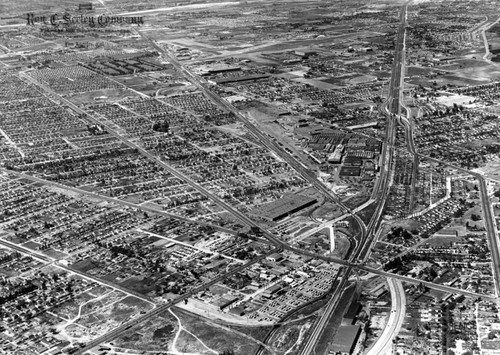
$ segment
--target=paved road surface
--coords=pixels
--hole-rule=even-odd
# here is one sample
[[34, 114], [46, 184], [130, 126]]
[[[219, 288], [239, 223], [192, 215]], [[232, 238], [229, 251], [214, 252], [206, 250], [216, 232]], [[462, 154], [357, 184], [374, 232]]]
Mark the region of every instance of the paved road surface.
[[316, 321], [304, 347], [302, 348], [301, 355], [309, 355], [316, 354], [315, 350], [317, 343], [324, 331], [332, 315], [337, 307], [345, 288], [348, 278], [346, 275], [350, 275], [351, 267], [348, 267], [345, 271], [341, 278], [341, 280], [336, 290], [326, 306], [323, 308], [323, 312], [318, 320]]
[[378, 269], [373, 268], [363, 265], [358, 265], [357, 268], [371, 273], [400, 280], [408, 283], [417, 284], [417, 285], [421, 284], [431, 289], [439, 290], [440, 291], [455, 294], [460, 294], [468, 297], [477, 298], [488, 299], [486, 300], [496, 301], [495, 296], [490, 296], [456, 288], [427, 281], [423, 281], [418, 279], [383, 271]]
[[393, 153], [394, 155], [396, 117], [400, 114], [401, 108], [400, 104], [404, 82], [405, 60], [405, 41], [406, 21], [407, 5], [401, 6], [400, 19], [400, 25], [396, 41], [394, 58], [389, 89], [389, 96], [386, 102], [382, 106], [381, 111], [387, 116], [387, 123], [386, 134], [381, 158], [382, 164], [380, 168], [380, 175], [376, 182], [372, 196], [377, 199], [377, 205], [370, 222], [367, 227], [367, 239], [363, 243], [363, 248], [358, 251], [360, 260], [365, 260], [369, 257], [372, 246], [375, 242], [376, 232], [380, 224], [385, 205], [390, 191], [391, 179], [391, 172], [393, 169]]
[[237, 234], [237, 232], [233, 230], [209, 223], [184, 217], [166, 212], [158, 208], [150, 206], [132, 203], [124, 200], [92, 192], [75, 187], [63, 184], [53, 181], [34, 176], [16, 171], [10, 170], [0, 167], [0, 171], [19, 177], [35, 182], [73, 192], [103, 201], [111, 202], [120, 206], [127, 207], [147, 212], [158, 214], [162, 216], [178, 220], [189, 223], [192, 223], [213, 228], [220, 231], [231, 234]]
[[481, 174], [475, 173], [457, 166], [424, 155], [418, 154], [420, 158], [443, 164], [465, 174], [473, 176], [478, 180], [484, 221], [488, 240], [492, 258], [492, 270], [495, 283], [496, 296], [500, 296], [500, 247], [498, 238], [499, 238], [494, 215], [487, 191], [486, 179]]
[[121, 286], [115, 283], [93, 276], [81, 271], [76, 269], [59, 263], [56, 259], [52, 258], [20, 245], [6, 241], [7, 240], [0, 239], [0, 244], [12, 249], [31, 256], [36, 259], [38, 259], [47, 263], [51, 263], [55, 266], [68, 272], [72, 273], [77, 274], [84, 278], [100, 284], [105, 285], [110, 287], [121, 291], [128, 295], [136, 297], [140, 299], [149, 303], [156, 304], [151, 298], [139, 293]]
[[389, 354], [392, 348], [393, 340], [400, 330], [404, 320], [406, 308], [406, 298], [404, 292], [403, 286], [401, 281], [391, 278], [387, 278], [391, 296], [391, 311], [386, 325], [381, 335], [373, 346], [369, 350], [365, 355], [380, 355]]
[[275, 249], [273, 251], [260, 256], [243, 265], [237, 267], [226, 273], [224, 273], [210, 281], [185, 293], [163, 305], [159, 306], [156, 308], [143, 315], [125, 323], [102, 336], [95, 339], [84, 346], [74, 353], [76, 355], [80, 355], [89, 350], [103, 343], [111, 341], [116, 338], [129, 329], [145, 321], [150, 318], [165, 312], [174, 305], [188, 299], [193, 295], [208, 288], [209, 287], [221, 281], [225, 278], [229, 277], [262, 260], [276, 251]]

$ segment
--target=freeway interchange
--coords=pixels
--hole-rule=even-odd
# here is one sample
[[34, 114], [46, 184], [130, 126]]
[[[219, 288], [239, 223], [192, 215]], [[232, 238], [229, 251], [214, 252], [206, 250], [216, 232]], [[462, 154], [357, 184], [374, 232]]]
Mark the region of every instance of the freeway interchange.
[[[302, 350], [302, 354], [312, 354], [317, 341], [323, 330], [324, 326], [337, 307], [344, 288], [347, 284], [353, 269], [362, 267], [369, 254], [371, 247], [376, 241], [377, 230], [380, 224], [389, 189], [393, 157], [396, 121], [395, 116], [400, 114], [400, 102], [404, 70], [404, 41], [406, 22], [406, 6], [402, 6], [400, 14], [401, 23], [396, 41], [394, 61], [388, 99], [384, 104], [382, 109], [387, 117], [386, 137], [383, 147], [381, 173], [377, 180], [373, 193], [376, 206], [376, 210], [367, 226], [355, 212], [350, 209], [328, 188], [318, 180], [313, 172], [308, 169], [266, 136], [232, 105], [217, 95], [200, 79], [181, 64], [170, 51], [164, 49], [144, 35], [143, 31], [136, 31], [156, 48], [163, 57], [167, 60], [209, 99], [221, 108], [233, 114], [246, 128], [258, 142], [285, 161], [328, 200], [342, 207], [345, 213], [353, 218], [359, 227], [358, 242], [346, 260], [318, 255], [288, 245], [267, 230], [263, 229], [251, 219], [199, 184], [116, 131], [114, 126], [95, 117], [23, 72], [21, 76], [40, 88], [49, 96], [69, 107], [90, 122], [101, 125], [112, 135], [131, 148], [136, 149], [139, 153], [220, 206], [248, 226], [258, 228], [262, 237], [277, 248], [291, 251], [295, 253], [325, 260], [343, 266], [332, 283], [338, 281], [338, 286], [334, 291], [321, 318], [316, 322]], [[127, 322], [101, 337], [95, 339], [78, 350], [75, 354], [81, 354], [104, 342], [109, 342], [135, 325], [167, 310], [174, 305], [187, 299], [191, 296], [215, 283], [244, 269], [264, 258], [267, 254], [234, 269], [164, 304], [158, 306], [151, 311], [131, 321]], [[110, 202], [123, 203], [109, 197]], [[130, 205], [128, 207], [136, 208], [138, 206]], [[150, 209], [153, 213], [158, 212]]]
[[[376, 240], [376, 233], [381, 221], [383, 212], [389, 192], [394, 149], [395, 135], [395, 115], [399, 115], [404, 75], [404, 45], [406, 22], [406, 15], [407, 7], [406, 5], [401, 8], [400, 15], [400, 24], [395, 44], [395, 52], [389, 90], [389, 96], [382, 106], [382, 112], [387, 116], [387, 126], [381, 161], [380, 174], [375, 184], [372, 195], [376, 200], [376, 208], [364, 233], [357, 247], [348, 259], [351, 261], [359, 261], [364, 262], [368, 258], [370, 251]], [[334, 294], [319, 319], [314, 325], [312, 330], [301, 353], [303, 355], [314, 354], [317, 343], [323, 333], [325, 326], [333, 315], [342, 294], [343, 289], [353, 267], [349, 266], [346, 270], [337, 291]]]
[[[212, 285], [243, 270], [260, 261], [271, 253], [281, 250], [286, 250], [302, 255], [340, 265], [341, 269], [331, 283], [338, 282], [338, 286], [333, 292], [322, 314], [313, 326], [301, 350], [302, 355], [314, 354], [317, 343], [323, 334], [326, 325], [337, 308], [344, 289], [350, 281], [352, 271], [357, 270], [387, 278], [392, 298], [392, 310], [388, 325], [376, 346], [370, 350], [369, 354], [383, 353], [389, 349], [391, 341], [400, 328], [404, 317], [405, 299], [402, 282], [418, 284], [444, 292], [456, 293], [491, 300], [495, 298], [447, 286], [422, 281], [409, 277], [389, 273], [366, 265], [372, 248], [377, 241], [385, 207], [390, 190], [393, 171], [396, 135], [396, 128], [399, 123], [404, 126], [409, 152], [413, 154], [417, 163], [419, 157], [427, 159], [416, 152], [413, 140], [413, 128], [410, 115], [410, 110], [406, 109], [408, 118], [402, 117], [405, 64], [405, 42], [407, 19], [407, 4], [400, 8], [400, 22], [395, 42], [394, 55], [388, 98], [378, 109], [386, 116], [386, 128], [381, 157], [380, 173], [375, 183], [371, 199], [376, 206], [367, 226], [356, 213], [357, 209], [349, 209], [334, 193], [317, 179], [316, 175], [266, 136], [237, 109], [210, 89], [206, 82], [197, 77], [180, 62], [175, 57], [168, 49], [163, 48], [139, 30], [138, 34], [150, 42], [160, 53], [167, 60], [209, 99], [221, 108], [233, 114], [245, 127], [258, 142], [285, 161], [328, 200], [342, 207], [345, 216], [351, 216], [358, 225], [360, 231], [357, 242], [345, 259], [335, 258], [299, 249], [286, 243], [206, 188], [117, 132], [113, 126], [93, 116], [27, 75], [21, 75], [37, 86], [47, 94], [83, 116], [89, 121], [104, 126], [109, 133], [200, 193], [223, 208], [245, 224], [258, 229], [263, 240], [274, 247], [272, 251], [222, 274], [215, 278], [164, 304], [158, 305], [151, 311], [123, 324], [104, 335], [88, 343], [75, 353], [82, 354], [100, 344], [111, 341], [136, 325], [167, 310]], [[466, 172], [478, 178], [489, 241], [494, 265], [499, 265], [500, 253], [496, 236], [497, 231], [488, 198], [486, 182], [482, 175]], [[167, 216], [170, 214], [157, 209], [91, 193], [87, 191], [50, 182], [41, 178], [14, 172], [18, 176], [78, 193], [98, 198], [127, 207]], [[46, 263], [54, 263], [58, 266], [71, 272], [75, 270], [57, 264], [57, 260], [51, 259], [27, 249], [2, 241], [0, 243], [8, 247], [33, 256]], [[498, 293], [500, 279], [499, 272], [495, 268], [494, 273]], [[141, 294], [131, 293], [137, 297], [144, 298]], [[107, 283], [116, 289], [117, 285]]]

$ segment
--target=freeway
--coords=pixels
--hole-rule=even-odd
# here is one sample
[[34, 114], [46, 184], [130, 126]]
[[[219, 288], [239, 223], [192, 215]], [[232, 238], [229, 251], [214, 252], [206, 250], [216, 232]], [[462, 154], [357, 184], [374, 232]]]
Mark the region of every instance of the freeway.
[[[59, 100], [75, 111], [94, 123], [104, 126], [108, 132], [131, 148], [135, 149], [143, 155], [163, 168], [174, 176], [185, 182], [185, 183], [216, 203], [227, 211], [231, 213], [241, 221], [251, 227], [259, 227], [255, 222], [232, 206], [225, 202], [202, 186], [180, 172], [165, 163], [160, 159], [116, 132], [112, 127], [94, 117], [71, 102], [44, 85], [40, 83], [25, 73], [19, 74], [45, 91], [50, 96]], [[309, 181], [326, 195], [332, 199], [337, 199], [328, 188], [317, 180], [314, 175], [308, 171], [299, 163], [285, 152], [282, 152], [285, 157], [293, 163], [292, 167], [297, 170], [297, 165], [299, 168], [298, 172], [304, 175], [302, 177], [307, 177]], [[276, 237], [267, 231], [262, 230], [264, 237], [277, 246], [282, 246], [284, 243]], [[364, 224], [358, 216], [354, 214], [352, 214], [360, 226], [361, 234], [361, 238], [363, 238], [365, 230]], [[181, 70], [191, 77], [195, 78], [195, 82], [198, 83], [196, 77], [182, 67], [178, 69]], [[256, 128], [252, 126], [259, 136], [268, 141], [267, 137], [261, 133]], [[341, 201], [336, 201], [337, 203], [346, 208]], [[223, 102], [227, 105], [230, 104], [219, 98], [219, 101]], [[233, 107], [239, 117], [242, 115]], [[157, 49], [161, 50], [161, 48], [154, 44]]]
[[[112, 135], [130, 147], [136, 150], [144, 156], [152, 161], [202, 194], [216, 203], [248, 226], [259, 228], [263, 237], [276, 246], [296, 252], [300, 254], [305, 254], [300, 250], [289, 246], [268, 231], [260, 229], [260, 226], [244, 214], [231, 206], [214, 194], [182, 173], [165, 163], [160, 159], [116, 132], [106, 123], [97, 119], [52, 90], [24, 73], [20, 73], [21, 77], [22, 76], [45, 91], [50, 96], [60, 101], [93, 123], [101, 125]], [[105, 335], [87, 344], [83, 349], [87, 350], [105, 341], [110, 341], [128, 329], [133, 325], [143, 321], [156, 314], [166, 311], [173, 303], [168, 306], [160, 306], [149, 313], [143, 316], [114, 329]], [[298, 166], [302, 175], [328, 197], [335, 199], [331, 191], [318, 181], [313, 174], [305, 170], [303, 166], [285, 153], [286, 160], [291, 162], [292, 167], [297, 169]], [[364, 239], [364, 224], [359, 217], [354, 214], [352, 215], [359, 223], [362, 236], [361, 239]], [[176, 299], [176, 303], [188, 298], [198, 291], [185, 294], [180, 298]], [[340, 296], [342, 289], [338, 288], [331, 299], [336, 301]], [[344, 265], [348, 264], [345, 260], [332, 258], [331, 261]], [[345, 284], [348, 278], [349, 273], [344, 273], [343, 279], [341, 285]], [[254, 130], [261, 136], [264, 136], [256, 129]], [[186, 71], [186, 75], [195, 76]], [[311, 253], [313, 258], [317, 255]], [[244, 264], [242, 268], [247, 267]]]
[[[400, 113], [400, 99], [404, 76], [405, 47], [404, 43], [405, 39], [406, 17], [407, 6], [406, 5], [401, 8], [400, 17], [400, 26], [396, 40], [395, 49], [395, 54], [392, 69], [388, 99], [383, 105], [383, 111], [386, 113], [388, 122], [381, 160], [382, 161], [381, 172], [375, 184], [371, 197], [377, 199], [377, 205], [373, 215], [369, 223], [361, 237], [360, 242], [349, 259], [350, 262], [358, 260], [366, 260], [374, 242], [376, 242], [376, 232], [381, 221], [383, 211], [389, 194], [391, 170], [392, 165], [395, 139], [395, 115]], [[324, 326], [332, 316], [338, 304], [344, 286], [352, 268], [348, 266], [337, 291], [333, 294], [322, 315], [314, 325], [311, 332], [302, 349], [301, 355], [306, 355], [313, 354], [315, 350], [316, 344], [324, 330]], [[390, 109], [387, 107], [391, 104]]]
[[[263, 231], [264, 236], [266, 236], [273, 244], [277, 244], [287, 249], [304, 255], [308, 255], [312, 257], [317, 258], [323, 259], [324, 258], [313, 253], [309, 253], [287, 246], [282, 243], [269, 233]], [[105, 337], [100, 338], [101, 341], [108, 341], [112, 339], [120, 334], [124, 331], [131, 327], [131, 326], [140, 322], [140, 319], [137, 319], [132, 322], [133, 324], [129, 325], [125, 324], [125, 325], [121, 327], [116, 329], [110, 333], [106, 334]], [[481, 297], [482, 295], [473, 294], [465, 291], [459, 290], [449, 287], [434, 284], [430, 283], [424, 283], [429, 287], [440, 289], [446, 292], [459, 293], [465, 294], [469, 296], [477, 297]], [[328, 261], [338, 263], [342, 265], [352, 265], [352, 263], [344, 260], [336, 260], [332, 258], [328, 258]], [[117, 134], [118, 137], [130, 146], [137, 149], [138, 147], [133, 144]], [[155, 161], [160, 161], [157, 158], [142, 150], [139, 151]], [[180, 175], [174, 170], [174, 176], [179, 176], [182, 180], [186, 181], [187, 177]], [[405, 281], [414, 283], [416, 282], [420, 283], [421, 281], [413, 279], [404, 279]], [[167, 308], [155, 310], [155, 315], [167, 309]], [[72, 107], [78, 112], [86, 113], [76, 107]], [[365, 270], [375, 273], [380, 272], [377, 270]], [[331, 304], [335, 304], [336, 300], [335, 296], [332, 300]], [[201, 187], [195, 185], [197, 190]], [[381, 275], [386, 275], [389, 273], [381, 273]], [[255, 225], [252, 221], [249, 225]], [[401, 279], [402, 277], [398, 275], [397, 278]], [[180, 302], [185, 298], [176, 301]], [[96, 123], [102, 123], [100, 122], [96, 120]], [[169, 166], [167, 170], [171, 171]], [[94, 341], [93, 343], [88, 345], [96, 344]], [[390, 121], [392, 122], [395, 120], [391, 119]], [[136, 206], [132, 206], [133, 208], [138, 207]], [[165, 163], [159, 162], [163, 165]], [[346, 272], [345, 275], [349, 273]], [[334, 308], [333, 306], [329, 308]], [[147, 319], [147, 317], [143, 319]], [[486, 191], [485, 189], [482, 190]]]
[[[401, 35], [398, 35], [398, 39], [396, 46], [395, 65], [393, 69], [399, 77], [398, 79], [394, 74], [391, 80], [391, 86], [389, 103], [384, 106], [389, 116], [388, 120], [386, 141], [382, 161], [384, 162], [375, 192], [378, 200], [377, 209], [368, 227], [369, 236], [374, 235], [380, 222], [386, 197], [388, 193], [394, 143], [395, 115], [399, 115], [401, 110], [401, 104], [400, 104], [402, 73], [404, 70], [404, 49], [400, 50], [401, 42], [404, 48], [404, 22], [402, 23], [403, 30], [398, 33], [402, 34], [402, 42], [399, 39]], [[345, 208], [336, 198], [329, 189], [318, 181], [313, 173], [306, 170], [303, 166], [290, 156], [279, 149], [255, 128], [255, 130], [249, 129], [265, 146], [274, 151], [285, 160], [314, 186], [334, 201], [338, 203]], [[141, 149], [131, 142], [118, 135], [117, 136], [130, 146], [138, 149], [144, 155], [151, 159], [155, 160], [167, 170], [187, 183], [237, 216], [240, 220], [248, 222], [245, 216], [232, 208], [225, 205], [217, 196], [213, 195], [201, 186], [191, 181], [185, 176], [173, 173], [170, 167], [163, 163], [158, 158], [151, 155], [146, 151]], [[361, 240], [365, 242], [365, 249], [359, 249], [351, 256], [350, 260], [354, 260], [359, 256], [363, 257], [363, 251], [367, 251], [372, 243], [364, 240], [365, 233], [363, 231]], [[274, 244], [282, 245], [282, 242], [277, 239], [270, 233], [263, 231], [263, 235]], [[330, 302], [327, 309], [334, 309], [335, 302], [335, 298], [332, 298], [334, 302]], [[219, 98], [221, 105], [227, 108], [228, 103]], [[406, 6], [402, 12], [402, 18], [405, 18]], [[348, 275], [351, 268], [349, 267], [343, 275]], [[247, 119], [237, 112], [236, 112], [238, 116], [245, 120]], [[364, 224], [358, 221], [363, 230]], [[230, 107], [230, 112], [236, 109]], [[253, 222], [247, 224], [255, 226]], [[212, 97], [214, 101], [218, 97]], [[253, 125], [247, 125], [247, 127], [253, 127]], [[345, 285], [346, 276], [343, 279]], [[334, 262], [343, 263], [338, 260]], [[189, 72], [185, 72], [188, 77]], [[97, 120], [97, 123], [103, 123]], [[331, 312], [324, 312], [327, 314]]]
[[404, 85], [405, 55], [405, 40], [407, 12], [407, 4], [401, 7], [400, 16], [400, 25], [395, 44], [395, 52], [389, 89], [389, 96], [382, 106], [381, 110], [387, 117], [387, 123], [385, 140], [382, 153], [381, 161], [380, 174], [375, 184], [372, 198], [377, 198], [377, 205], [370, 221], [367, 227], [366, 240], [361, 243], [363, 247], [358, 250], [356, 257], [364, 261], [369, 257], [370, 251], [375, 240], [376, 232], [380, 224], [391, 184], [391, 172], [393, 168], [393, 160], [395, 141], [395, 133], [396, 117], [401, 113], [401, 105], [402, 89]]
[[364, 262], [343, 260], [325, 255], [318, 254], [294, 248], [289, 246], [283, 245], [283, 249], [295, 252], [300, 255], [306, 256], [332, 263], [345, 266], [349, 269], [356, 270], [362, 270], [372, 274], [379, 275], [385, 277], [389, 277], [413, 284], [422, 284], [429, 288], [453, 294], [461, 294], [468, 297], [478, 298], [479, 297], [490, 300], [495, 300], [494, 297], [465, 290], [453, 287], [422, 280], [402, 275], [396, 274], [365, 265]]
[[322, 255], [295, 248], [286, 245], [282, 245], [283, 249], [292, 251], [300, 255], [307, 256], [317, 259], [323, 260], [327, 262], [346, 266], [350, 269], [355, 270], [362, 270], [374, 274], [386, 277], [391, 277], [408, 283], [417, 284], [422, 284], [429, 288], [445, 292], [457, 294], [461, 294], [468, 297], [480, 297], [484, 299], [495, 300], [494, 296], [490, 296], [456, 288], [454, 287], [438, 284], [431, 282], [396, 274], [365, 265], [362, 261], [343, 260], [325, 255]]
[[[395, 45], [395, 55], [390, 84], [389, 97], [383, 107], [388, 119], [386, 138], [382, 155], [382, 162], [381, 173], [376, 183], [372, 196], [378, 200], [376, 209], [367, 228], [359, 217], [346, 206], [324, 185], [317, 180], [315, 176], [301, 164], [271, 141], [252, 124], [235, 108], [210, 90], [194, 75], [178, 62], [174, 56], [140, 33], [145, 38], [149, 40], [155, 48], [159, 50], [174, 67], [181, 72], [201, 91], [220, 106], [233, 113], [261, 143], [284, 160], [312, 185], [326, 196], [352, 214], [361, 228], [360, 247], [356, 249], [350, 257], [350, 261], [360, 258], [366, 260], [372, 245], [375, 240], [376, 232], [379, 226], [389, 191], [395, 141], [395, 117], [401, 114], [402, 91], [404, 83], [405, 59], [405, 34], [407, 15], [407, 5], [402, 7], [400, 17], [401, 23]], [[327, 311], [317, 324], [305, 348], [307, 353], [315, 342], [321, 333], [321, 326], [333, 311], [341, 293], [340, 291], [335, 293], [327, 307]], [[298, 251], [284, 245], [275, 239], [268, 233], [264, 231], [266, 238], [289, 250]], [[345, 283], [349, 274], [349, 267], [342, 280], [341, 285]], [[345, 263], [337, 260], [340, 265]]]
[[[359, 259], [366, 260], [370, 247], [376, 239], [376, 231], [378, 230], [390, 185], [390, 175], [393, 158], [394, 142], [395, 116], [401, 114], [401, 92], [404, 68], [404, 24], [400, 30], [396, 44], [396, 53], [391, 82], [390, 97], [384, 108], [388, 115], [388, 122], [385, 146], [383, 152], [383, 164], [380, 176], [374, 189], [374, 195], [377, 200], [377, 208], [367, 228], [363, 222], [359, 222], [359, 218], [336, 198], [330, 190], [316, 179], [315, 175], [305, 169], [300, 163], [284, 152], [257, 129], [243, 116], [229, 104], [209, 91], [205, 90], [201, 83], [201, 89], [215, 101], [219, 100], [219, 104], [225, 107], [246, 122], [249, 129], [264, 145], [275, 152], [285, 160], [314, 186], [320, 191], [351, 213], [361, 226], [362, 231], [361, 244], [364, 248], [356, 248], [356, 252], [351, 256], [348, 262], [330, 259], [330, 261], [349, 266], [343, 275], [349, 275], [354, 260]], [[257, 226], [253, 223], [248, 223], [244, 214], [238, 215], [239, 211], [227, 205], [215, 195], [213, 195], [201, 185], [192, 186], [248, 224]], [[143, 151], [130, 141], [124, 140], [130, 146], [140, 150], [142, 154], [156, 161], [166, 169], [170, 169], [156, 157], [147, 155], [147, 151]], [[274, 244], [283, 247], [283, 243], [270, 233], [263, 231], [263, 235]], [[489, 222], [493, 221], [493, 225], [486, 227], [496, 233], [493, 218], [488, 218]], [[328, 305], [326, 315], [330, 309], [334, 309], [335, 299]], [[189, 184], [191, 184], [186, 176], [176, 175]], [[498, 245], [494, 234], [495, 245], [491, 247], [498, 252]], [[298, 253], [305, 254], [299, 249], [287, 248]], [[403, 49], [399, 49], [401, 45], [399, 39], [402, 33]], [[401, 16], [406, 20], [406, 7]], [[192, 74], [187, 71], [183, 71], [187, 77]], [[484, 208], [485, 213], [491, 209], [488, 203], [488, 208]], [[487, 189], [483, 178], [484, 188], [481, 193]], [[348, 277], [343, 277], [343, 286]], [[488, 200], [486, 194], [486, 198], [482, 198], [483, 202]], [[198, 78], [193, 76], [194, 80], [199, 82]], [[130, 207], [138, 208], [137, 204]], [[493, 258], [498, 260], [498, 255]]]
[[406, 298], [404, 292], [403, 286], [401, 281], [391, 278], [387, 278], [391, 296], [391, 311], [389, 318], [381, 335], [376, 342], [368, 351], [365, 355], [380, 355], [387, 354], [390, 350], [392, 345], [392, 341], [397, 333], [398, 335], [404, 320], [406, 308]]
[[[165, 50], [159, 46], [152, 40], [140, 33], [141, 36], [146, 39], [179, 71], [184, 74], [186, 78], [217, 105], [234, 114], [257, 139], [263, 145], [267, 148], [272, 151], [285, 161], [307, 181], [326, 197], [340, 206], [352, 216], [358, 224], [361, 232], [360, 238], [361, 244], [366, 236], [366, 228], [362, 220], [354, 213], [323, 184], [316, 178], [315, 174], [310, 171], [303, 165], [273, 142], [257, 128], [233, 106], [210, 90], [193, 74], [182, 65], [169, 51]], [[336, 307], [344, 286], [347, 281], [351, 269], [349, 267], [342, 277], [339, 288], [335, 291], [327, 307], [329, 311], [324, 314], [322, 318], [317, 324], [325, 323], [324, 318], [329, 319], [329, 314], [331, 314]], [[292, 248], [273, 237], [269, 232], [263, 230], [263, 235], [269, 240], [274, 242], [283, 248], [303, 254], [299, 250]], [[316, 326], [316, 330], [312, 330], [315, 338], [321, 334], [322, 329]], [[336, 261], [340, 264], [344, 264], [344, 261], [340, 259]], [[354, 252], [351, 260], [359, 253]], [[316, 339], [311, 342], [315, 344]], [[253, 223], [248, 225], [255, 225]]]
[[[453, 287], [436, 284], [400, 275], [398, 275], [383, 271], [353, 262], [318, 254], [295, 248], [285, 244], [282, 244], [283, 248], [302, 255], [326, 261], [330, 263], [334, 263], [366, 271], [371, 273], [393, 278], [410, 283], [417, 284], [422, 284], [429, 288], [451, 293], [460, 294], [471, 297], [494, 300], [494, 297], [488, 296], [454, 288]], [[49, 257], [7, 242], [0, 240], [0, 244], [3, 244], [8, 247], [19, 251], [23, 253], [28, 253], [39, 260], [48, 263], [55, 261]], [[22, 177], [28, 178], [34, 181], [45, 183], [50, 183], [51, 185], [58, 186], [77, 192], [85, 192], [92, 195], [90, 192], [73, 188], [55, 183], [49, 182], [45, 180], [20, 173], [8, 171]], [[120, 331], [115, 332], [109, 336], [108, 341], [115, 336], [117, 336], [123, 331], [127, 330], [129, 328], [122, 327]], [[322, 323], [326, 322], [327, 317], [324, 317], [324, 320], [320, 322]], [[108, 199], [107, 197], [98, 195], [97, 197], [101, 197]], [[330, 302], [331, 306], [335, 304], [335, 302]], [[251, 264], [245, 264], [245, 268]], [[345, 278], [344, 280], [341, 286], [345, 284]], [[70, 269], [68, 271], [74, 272], [74, 270]], [[342, 290], [342, 286], [337, 289]], [[93, 281], [102, 282], [99, 280], [95, 280]], [[115, 287], [115, 285], [110, 285], [111, 287]], [[334, 308], [333, 306], [328, 308]]]
[[422, 284], [429, 288], [453, 294], [461, 294], [468, 297], [478, 298], [479, 297], [490, 300], [495, 300], [495, 297], [477, 293], [453, 287], [422, 280], [381, 270], [376, 268], [365, 265], [364, 262], [344, 260], [299, 249], [284, 245], [283, 244], [282, 249], [288, 250], [304, 256], [308, 256], [317, 259], [336, 264], [345, 266], [349, 269], [356, 270], [362, 270], [372, 274], [379, 275], [385, 277], [389, 277], [413, 284]]
[[[185, 293], [179, 297], [163, 305], [158, 306], [149, 312], [122, 325], [102, 336], [90, 342], [84, 347], [78, 350], [75, 354], [81, 354], [104, 342], [111, 341], [130, 328], [154, 316], [164, 312], [174, 305], [183, 301], [195, 294], [220, 281], [227, 277], [231, 276], [260, 261], [269, 255], [277, 251], [273, 250], [249, 262], [221, 275], [214, 279]], [[344, 275], [350, 273], [351, 269], [355, 268], [406, 282], [417, 284], [422, 284], [430, 288], [446, 292], [462, 294], [466, 296], [491, 300], [496, 300], [495, 297], [487, 296], [453, 288], [448, 286], [440, 285], [382, 271], [362, 265], [352, 264], [345, 270]], [[23, 247], [0, 239], [0, 244], [25, 254], [31, 255], [41, 261], [50, 263], [56, 260]], [[57, 266], [71, 272], [80, 274], [87, 279], [116, 288], [117, 285], [98, 279], [59, 264], [54, 264]], [[322, 316], [314, 329], [312, 336], [318, 340], [330, 316]], [[401, 318], [405, 316], [400, 314], [404, 307], [404, 299], [398, 307], [399, 315], [391, 334], [395, 334], [402, 321]], [[338, 299], [342, 292], [338, 295], [333, 302], [329, 302], [323, 315], [333, 313], [337, 305]], [[315, 342], [309, 342], [306, 349], [301, 353], [305, 354], [313, 354]], [[330, 257], [317, 255], [310, 253], [309, 255], [331, 262], [339, 261]], [[401, 300], [401, 290], [399, 285], [395, 288], [396, 294], [391, 291], [391, 296]], [[342, 277], [341, 282], [337, 290], [343, 291], [347, 281], [347, 277]], [[137, 295], [129, 290], [118, 287], [120, 290], [137, 297]], [[140, 295], [140, 299], [144, 299], [144, 295]], [[151, 302], [148, 298], [144, 300]]]
[[405, 131], [405, 138], [407, 145], [408, 150], [413, 157], [413, 162], [411, 179], [410, 194], [410, 206], [409, 213], [412, 214], [414, 209], [415, 204], [416, 184], [419, 162], [419, 158], [416, 152], [414, 140], [414, 121], [410, 109], [406, 109], [407, 113], [407, 117], [400, 117], [400, 121]]
[[401, 120], [405, 129], [405, 132], [408, 138], [407, 139], [408, 148], [409, 152], [415, 155], [417, 152], [415, 147], [414, 138], [414, 126], [413, 119], [409, 118], [408, 119], [403, 117]]
[[413, 161], [411, 179], [410, 191], [409, 214], [413, 214], [415, 205], [416, 205], [415, 198], [417, 192], [416, 189], [416, 184], [418, 177], [418, 169], [420, 162], [418, 155], [414, 154], [413, 155]]

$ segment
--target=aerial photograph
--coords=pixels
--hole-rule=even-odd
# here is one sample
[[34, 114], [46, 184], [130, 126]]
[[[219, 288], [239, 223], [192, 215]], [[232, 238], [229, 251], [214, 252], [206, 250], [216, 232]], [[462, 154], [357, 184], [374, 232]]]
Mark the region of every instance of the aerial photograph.
[[500, 355], [500, 0], [0, 0], [0, 355]]

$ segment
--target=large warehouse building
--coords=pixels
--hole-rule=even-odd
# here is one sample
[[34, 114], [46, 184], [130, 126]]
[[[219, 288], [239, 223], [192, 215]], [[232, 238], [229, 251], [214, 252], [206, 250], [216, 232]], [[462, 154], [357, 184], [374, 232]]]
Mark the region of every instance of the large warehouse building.
[[318, 201], [314, 198], [296, 194], [288, 194], [290, 195], [285, 195], [281, 198], [277, 200], [267, 204], [262, 205], [254, 209], [251, 213], [256, 216], [265, 219], [269, 221], [276, 221], [315, 204]]
[[332, 344], [329, 351], [335, 354], [348, 355], [352, 354], [361, 331], [360, 325], [341, 325], [333, 339]]

